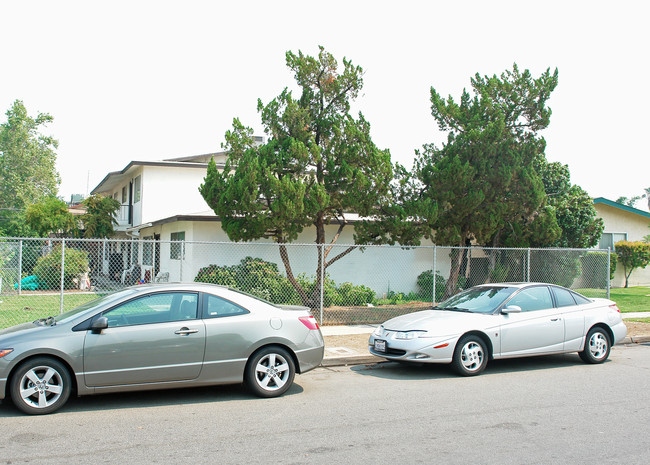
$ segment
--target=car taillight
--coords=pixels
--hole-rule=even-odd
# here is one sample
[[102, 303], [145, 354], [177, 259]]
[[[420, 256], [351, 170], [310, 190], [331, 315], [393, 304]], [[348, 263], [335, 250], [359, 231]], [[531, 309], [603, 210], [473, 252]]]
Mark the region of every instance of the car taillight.
[[313, 316], [310, 316], [306, 317], [299, 317], [299, 319], [307, 328], [311, 330], [315, 330], [319, 329], [319, 326], [316, 320]]
[[610, 305], [609, 308], [618, 312], [619, 313], [621, 313], [619, 308], [618, 308], [616, 304], [612, 304], [614, 305]]

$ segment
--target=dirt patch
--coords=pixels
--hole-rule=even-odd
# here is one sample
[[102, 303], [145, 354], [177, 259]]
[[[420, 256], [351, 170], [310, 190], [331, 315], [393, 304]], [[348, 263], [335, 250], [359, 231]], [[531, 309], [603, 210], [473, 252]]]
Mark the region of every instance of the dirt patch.
[[[406, 302], [398, 305], [366, 306], [345, 307], [333, 306], [327, 307], [323, 309], [323, 325], [342, 325], [365, 324], [381, 324], [387, 320], [401, 315], [431, 308], [432, 306], [431, 302], [424, 302], [415, 301], [411, 302]], [[318, 310], [314, 310], [313, 314], [320, 322], [320, 315]]]
[[368, 341], [371, 334], [353, 334], [351, 335], [341, 335], [325, 336], [324, 339], [326, 348], [333, 348], [342, 347], [363, 354], [368, 353]]
[[650, 336], [650, 323], [634, 322], [628, 321], [624, 321], [625, 324], [628, 330], [627, 336], [631, 337], [646, 336]]

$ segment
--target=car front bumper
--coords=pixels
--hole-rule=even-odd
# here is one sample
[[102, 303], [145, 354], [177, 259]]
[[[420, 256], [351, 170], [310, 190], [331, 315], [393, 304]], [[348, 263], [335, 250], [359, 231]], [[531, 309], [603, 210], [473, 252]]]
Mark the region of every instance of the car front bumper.
[[[372, 334], [369, 340], [369, 352], [373, 355], [385, 358], [389, 360], [428, 363], [451, 363], [458, 337], [428, 338], [417, 338], [409, 340], [401, 340], [388, 337], [376, 336]], [[385, 353], [376, 349], [375, 340], [385, 341]]]

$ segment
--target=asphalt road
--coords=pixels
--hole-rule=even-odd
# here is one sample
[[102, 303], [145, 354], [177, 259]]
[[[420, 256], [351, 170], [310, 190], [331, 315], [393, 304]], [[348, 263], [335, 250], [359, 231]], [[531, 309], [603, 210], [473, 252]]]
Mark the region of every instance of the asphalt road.
[[281, 399], [256, 399], [237, 386], [99, 396], [74, 399], [59, 413], [38, 417], [22, 416], [7, 402], [0, 406], [0, 464], [98, 464], [203, 463], [226, 464], [429, 464], [480, 463], [509, 464], [589, 463], [644, 464], [650, 462], [650, 345], [615, 346], [609, 361], [602, 365], [585, 365], [574, 355], [493, 362], [482, 376], [471, 378], [456, 377], [444, 366], [406, 367], [391, 363], [368, 366], [321, 368], [297, 377], [295, 386]]

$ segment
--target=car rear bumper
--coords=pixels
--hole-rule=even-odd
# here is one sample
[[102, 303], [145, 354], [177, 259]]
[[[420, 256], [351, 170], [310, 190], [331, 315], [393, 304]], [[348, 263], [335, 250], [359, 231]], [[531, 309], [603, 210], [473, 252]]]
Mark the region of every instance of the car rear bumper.
[[612, 344], [612, 345], [620, 343], [626, 336], [627, 334], [627, 328], [624, 323], [623, 320], [615, 325], [611, 326], [612, 331], [614, 335], [614, 340]]
[[321, 365], [324, 355], [324, 344], [323, 346], [307, 349], [296, 352], [297, 357], [299, 366], [297, 371], [300, 373], [304, 373], [313, 369]]

